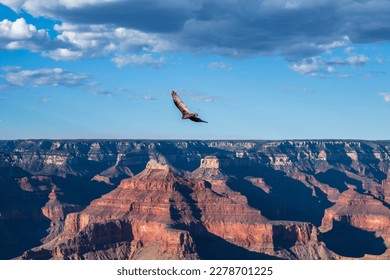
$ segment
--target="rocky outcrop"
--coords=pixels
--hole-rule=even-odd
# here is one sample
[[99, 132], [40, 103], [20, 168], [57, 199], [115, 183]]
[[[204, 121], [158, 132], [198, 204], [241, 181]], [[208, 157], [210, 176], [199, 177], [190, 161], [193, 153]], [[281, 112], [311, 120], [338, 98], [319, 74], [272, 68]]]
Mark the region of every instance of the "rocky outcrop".
[[[373, 258], [368, 255], [381, 255], [385, 259], [390, 259], [390, 250], [385, 248], [390, 248], [390, 209], [377, 199], [369, 195], [359, 193], [351, 189], [342, 193], [339, 197], [335, 205], [326, 210], [320, 229], [329, 240], [329, 248], [335, 247], [334, 250], [340, 254], [347, 256], [364, 257], [367, 253], [367, 258]], [[342, 240], [346, 239], [357, 246], [356, 243], [361, 243], [361, 247], [367, 246], [367, 251], [362, 250], [361, 252], [355, 248], [348, 248], [347, 246], [336, 243], [331, 239], [335, 234]], [[339, 248], [344, 248], [344, 252]], [[346, 232], [350, 235], [345, 236]]]
[[192, 179], [204, 180], [213, 181], [222, 181], [226, 182], [226, 181], [228, 177], [221, 172], [220, 165], [220, 159], [216, 156], [207, 156], [203, 159], [201, 159], [200, 166], [200, 167], [190, 173], [188, 177]]
[[389, 234], [390, 230], [389, 226], [390, 222], [390, 209], [387, 207], [380, 201], [369, 195], [359, 193], [351, 189], [342, 193], [339, 197], [335, 205], [327, 209], [326, 210], [320, 229], [324, 232], [331, 230], [334, 221], [343, 221], [355, 227], [369, 231], [375, 231], [379, 236]]
[[67, 214], [74, 212], [80, 211], [82, 208], [81, 206], [62, 202], [60, 198], [63, 194], [60, 189], [56, 186], [54, 185], [48, 197], [49, 201], [42, 207], [42, 212], [44, 216], [53, 221], [63, 221], [65, 218]]
[[388, 204], [390, 204], [390, 169], [387, 174], [387, 179], [382, 182], [381, 191], [382, 194], [383, 192], [383, 200]]
[[118, 154], [117, 157], [116, 163], [112, 166], [98, 174], [93, 177], [92, 180], [94, 180], [98, 182], [103, 182], [107, 184], [113, 185], [115, 183], [119, 183], [122, 179], [135, 176], [128, 166], [126, 166], [127, 161], [122, 159], [126, 157], [122, 154]]

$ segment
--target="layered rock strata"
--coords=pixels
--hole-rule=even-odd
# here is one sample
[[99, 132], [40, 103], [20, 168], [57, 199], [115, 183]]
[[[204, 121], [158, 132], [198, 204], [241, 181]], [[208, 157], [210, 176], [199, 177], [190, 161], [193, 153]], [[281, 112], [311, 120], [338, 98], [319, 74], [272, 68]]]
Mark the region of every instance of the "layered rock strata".
[[[81, 212], [67, 214], [63, 232], [55, 239], [22, 255], [24, 259], [31, 258], [44, 252], [52, 259], [138, 259], [146, 258], [167, 259], [196, 259], [202, 257], [198, 253], [198, 247], [215, 236], [247, 251], [290, 258], [300, 258], [292, 252], [305, 251], [299, 255], [308, 258], [323, 258], [324, 254], [318, 252], [317, 247], [324, 247], [318, 241], [316, 228], [309, 223], [291, 222], [270, 222], [257, 210], [248, 206], [246, 197], [230, 189], [226, 184], [226, 176], [219, 171], [218, 159], [214, 158], [202, 163], [200, 168], [189, 174], [187, 179], [165, 164], [160, 164], [153, 160], [149, 161], [145, 170], [133, 178], [123, 180], [117, 189], [95, 200]], [[51, 198], [55, 201], [55, 196], [52, 191]], [[332, 256], [330, 252], [325, 257]], [[203, 174], [200, 179], [199, 174]]]

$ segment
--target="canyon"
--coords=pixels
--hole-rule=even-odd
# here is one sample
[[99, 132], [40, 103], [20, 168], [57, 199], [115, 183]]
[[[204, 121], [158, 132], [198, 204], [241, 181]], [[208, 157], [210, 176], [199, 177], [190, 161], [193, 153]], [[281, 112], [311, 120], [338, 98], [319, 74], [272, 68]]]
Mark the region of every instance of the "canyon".
[[390, 259], [390, 141], [338, 140], [233, 141], [167, 140], [2, 140], [0, 146], [0, 259], [259, 259]]

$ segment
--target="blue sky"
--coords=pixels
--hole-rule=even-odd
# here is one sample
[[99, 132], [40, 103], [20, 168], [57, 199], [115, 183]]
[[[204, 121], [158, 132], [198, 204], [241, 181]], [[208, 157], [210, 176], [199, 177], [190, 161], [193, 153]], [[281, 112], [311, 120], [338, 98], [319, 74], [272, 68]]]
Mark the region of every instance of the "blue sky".
[[[211, 139], [390, 139], [389, 119], [390, 113], [390, 24], [390, 2], [383, 0], [364, 1], [342, 0], [271, 0], [246, 1], [230, 0], [166, 0], [162, 1], [140, 0], [0, 0], [0, 139], [51, 138], [72, 139], [76, 138]], [[195, 123], [181, 119], [180, 113], [173, 105], [170, 94], [171, 90], [176, 90], [189, 109], [198, 113], [209, 124]]]

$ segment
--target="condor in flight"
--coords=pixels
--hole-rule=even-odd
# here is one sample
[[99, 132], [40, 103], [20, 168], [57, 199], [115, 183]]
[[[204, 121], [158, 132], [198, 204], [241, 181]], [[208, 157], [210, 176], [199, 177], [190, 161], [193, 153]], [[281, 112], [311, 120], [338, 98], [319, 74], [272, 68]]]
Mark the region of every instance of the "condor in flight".
[[172, 91], [172, 97], [173, 101], [176, 106], [180, 111], [182, 114], [182, 119], [190, 119], [191, 121], [198, 122], [203, 122], [207, 123], [207, 121], [205, 121], [199, 118], [197, 113], [190, 113], [188, 108], [187, 107], [179, 97], [175, 91]]

